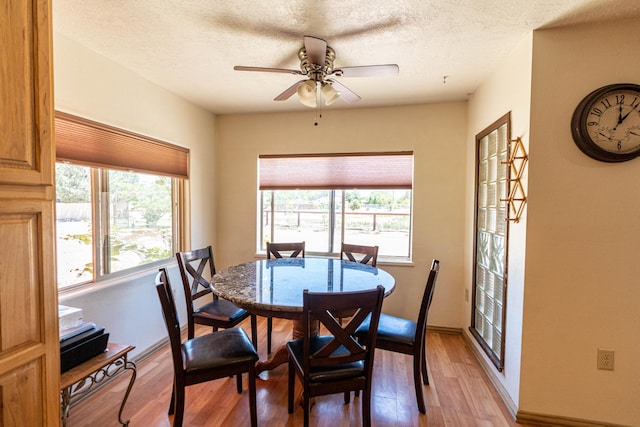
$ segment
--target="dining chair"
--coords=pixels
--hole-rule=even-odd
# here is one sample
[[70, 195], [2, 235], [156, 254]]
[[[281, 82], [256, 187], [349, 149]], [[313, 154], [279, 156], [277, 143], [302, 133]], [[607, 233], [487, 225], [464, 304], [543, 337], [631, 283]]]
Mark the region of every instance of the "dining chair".
[[[296, 378], [301, 379], [303, 391], [304, 427], [309, 426], [310, 404], [312, 397], [338, 393], [344, 393], [344, 402], [349, 404], [351, 391], [362, 390], [364, 395], [361, 401], [362, 423], [365, 427], [371, 425], [371, 387], [377, 326], [384, 295], [384, 286], [378, 285], [375, 289], [340, 293], [303, 291], [303, 337], [289, 341], [286, 346], [289, 356], [288, 391], [288, 412], [293, 414], [295, 383]], [[356, 330], [368, 318], [372, 328], [359, 341], [354, 334]], [[344, 311], [355, 312], [345, 327], [337, 320]], [[318, 321], [321, 329], [325, 328], [330, 335], [318, 335]]]
[[184, 416], [185, 394], [185, 388], [188, 386], [234, 375], [237, 377], [237, 392], [242, 394], [242, 373], [248, 373], [250, 417], [252, 427], [257, 426], [256, 394], [256, 372], [255, 365], [258, 359], [258, 354], [243, 328], [233, 328], [225, 329], [182, 341], [180, 324], [173, 294], [166, 269], [161, 267], [155, 278], [156, 288], [160, 301], [169, 337], [173, 361], [174, 379], [171, 400], [168, 413], [174, 415], [173, 426], [178, 427], [182, 426]]
[[[300, 242], [291, 242], [273, 243], [267, 242], [267, 259], [288, 257], [290, 258], [305, 257], [305, 241]], [[273, 322], [272, 317], [267, 317], [267, 351], [269, 355], [272, 350], [272, 330]]]
[[[428, 312], [432, 299], [439, 270], [439, 260], [435, 259], [432, 262], [421, 303], [417, 321], [389, 315], [381, 314], [377, 328], [376, 348], [382, 349], [413, 356], [413, 368], [414, 384], [418, 408], [421, 413], [426, 413], [421, 380], [425, 386], [429, 384], [427, 369], [425, 345], [425, 337]], [[366, 321], [355, 331], [358, 338], [364, 341], [373, 325]]]
[[[374, 267], [376, 267], [377, 263], [378, 246], [371, 246], [350, 244], [342, 242], [341, 249], [340, 259], [343, 260], [345, 259], [352, 262], [357, 262], [363, 264], [369, 264]], [[342, 322], [342, 317], [339, 321]]]
[[340, 259], [345, 259], [354, 262], [358, 262], [364, 264], [369, 264], [374, 267], [377, 265], [378, 246], [370, 246], [350, 244], [342, 242]]
[[[187, 308], [188, 326], [188, 338], [194, 338], [195, 330], [195, 324], [201, 324], [211, 326], [215, 332], [220, 328], [225, 329], [234, 327], [250, 316], [252, 341], [257, 350], [257, 323], [256, 316], [228, 301], [220, 298], [212, 289], [209, 280], [216, 274], [212, 246], [194, 250], [176, 253], [179, 268], [182, 280]], [[213, 300], [196, 307], [196, 302], [201, 298], [208, 299], [210, 296]]]

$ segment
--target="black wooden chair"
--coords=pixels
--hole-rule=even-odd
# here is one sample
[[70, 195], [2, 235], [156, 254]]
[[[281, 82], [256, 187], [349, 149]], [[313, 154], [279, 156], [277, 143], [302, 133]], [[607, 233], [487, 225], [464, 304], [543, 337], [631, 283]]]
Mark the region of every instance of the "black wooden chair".
[[[377, 264], [378, 246], [370, 246], [350, 244], [342, 242], [341, 249], [340, 259], [363, 264], [369, 264], [375, 268]], [[342, 317], [339, 321], [342, 322]]]
[[[252, 342], [257, 350], [257, 323], [256, 316], [226, 300], [220, 298], [213, 292], [209, 282], [210, 278], [215, 274], [215, 267], [212, 249], [210, 245], [208, 247], [185, 252], [177, 252], [176, 256], [182, 280], [187, 307], [188, 325], [188, 338], [193, 338], [195, 333], [195, 324], [201, 324], [211, 326], [213, 331], [235, 327], [247, 317], [251, 317], [251, 328]], [[197, 299], [211, 296], [213, 300], [198, 307], [194, 306]]]
[[341, 252], [340, 259], [345, 259], [349, 261], [362, 263], [363, 264], [369, 264], [374, 267], [377, 265], [378, 246], [371, 246], [348, 244], [343, 242], [341, 246]]
[[[273, 243], [267, 242], [267, 259], [288, 257], [290, 258], [305, 257], [305, 241], [300, 242], [293, 242]], [[267, 317], [267, 349], [269, 355], [272, 350], [272, 317]]]
[[[385, 314], [381, 314], [377, 329], [376, 347], [382, 349], [413, 356], [413, 372], [416, 397], [418, 408], [421, 413], [426, 413], [422, 387], [422, 381], [425, 385], [429, 385], [427, 370], [425, 343], [426, 328], [428, 312], [431, 302], [439, 269], [439, 260], [435, 259], [432, 263], [429, 273], [418, 315], [417, 321], [410, 320]], [[361, 340], [365, 339], [371, 327], [368, 322], [364, 322], [355, 333]]]
[[172, 395], [168, 414], [174, 414], [173, 426], [178, 427], [182, 426], [184, 414], [185, 396], [185, 388], [191, 385], [231, 376], [237, 376], [237, 392], [242, 393], [242, 381], [241, 374], [247, 372], [249, 385], [249, 403], [251, 426], [257, 426], [256, 394], [256, 372], [255, 365], [258, 359], [258, 354], [243, 328], [233, 328], [221, 330], [193, 338], [182, 342], [180, 325], [173, 294], [165, 268], [161, 268], [155, 279], [156, 287], [160, 301], [170, 341], [174, 371], [174, 381]]
[[[364, 426], [371, 426], [371, 386], [377, 326], [384, 295], [384, 288], [380, 285], [376, 289], [352, 292], [336, 293], [311, 292], [303, 290], [303, 337], [286, 343], [289, 356], [288, 399], [288, 412], [293, 414], [295, 383], [296, 376], [300, 378], [303, 388], [304, 427], [309, 425], [310, 402], [312, 397], [338, 393], [344, 393], [344, 402], [349, 404], [351, 391], [362, 390], [362, 420]], [[358, 340], [354, 334], [356, 329], [368, 318], [372, 329]], [[354, 313], [347, 325], [343, 327], [338, 320], [341, 314], [348, 311]], [[318, 321], [332, 335], [320, 336], [316, 335]]]

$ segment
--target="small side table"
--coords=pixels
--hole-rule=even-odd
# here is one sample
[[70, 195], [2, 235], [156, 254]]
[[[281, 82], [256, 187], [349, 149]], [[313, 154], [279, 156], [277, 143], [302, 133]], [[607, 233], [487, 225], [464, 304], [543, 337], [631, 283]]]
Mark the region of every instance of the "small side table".
[[122, 426], [129, 426], [129, 420], [123, 421], [122, 416], [123, 409], [131, 390], [136, 377], [136, 367], [134, 363], [128, 360], [128, 353], [134, 349], [134, 346], [114, 343], [108, 343], [106, 351], [90, 359], [62, 374], [60, 384], [61, 392], [61, 409], [62, 425], [66, 426], [67, 419], [71, 402], [76, 398], [86, 394], [92, 389], [94, 385], [102, 383], [105, 380], [116, 375], [124, 370], [131, 370], [132, 374], [118, 413], [118, 419]]

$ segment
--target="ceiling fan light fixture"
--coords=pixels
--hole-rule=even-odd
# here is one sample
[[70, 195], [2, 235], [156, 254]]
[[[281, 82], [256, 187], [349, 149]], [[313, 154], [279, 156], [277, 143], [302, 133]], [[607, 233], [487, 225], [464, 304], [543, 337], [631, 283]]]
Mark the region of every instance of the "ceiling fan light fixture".
[[323, 83], [322, 86], [321, 90], [325, 100], [325, 104], [327, 105], [331, 105], [337, 101], [340, 97], [340, 92], [335, 89], [330, 83]]
[[316, 96], [316, 82], [312, 80], [306, 80], [299, 85], [297, 89], [297, 93], [301, 104], [314, 109], [317, 105]]

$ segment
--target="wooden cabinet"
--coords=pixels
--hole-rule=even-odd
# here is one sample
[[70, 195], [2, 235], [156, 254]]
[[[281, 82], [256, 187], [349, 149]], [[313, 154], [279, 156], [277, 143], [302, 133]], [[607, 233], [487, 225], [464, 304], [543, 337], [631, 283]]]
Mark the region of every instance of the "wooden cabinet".
[[55, 267], [55, 193], [54, 178], [55, 150], [53, 138], [53, 106], [51, 8], [50, 0], [4, 0], [0, 9], [0, 54], [0, 92], [2, 100], [0, 106], [0, 356], [0, 426], [56, 426], [60, 420], [59, 371], [59, 347], [57, 309], [57, 291]]

